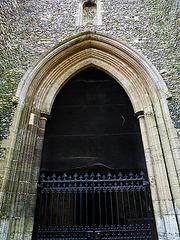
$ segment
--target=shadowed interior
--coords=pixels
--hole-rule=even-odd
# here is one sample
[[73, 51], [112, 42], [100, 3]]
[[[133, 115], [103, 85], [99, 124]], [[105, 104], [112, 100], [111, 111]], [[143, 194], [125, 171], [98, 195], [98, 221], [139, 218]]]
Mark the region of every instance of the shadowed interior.
[[66, 83], [57, 96], [54, 102], [50, 118], [47, 123], [42, 158], [41, 171], [62, 172], [80, 168], [88, 168], [95, 165], [104, 166], [108, 168], [120, 170], [146, 170], [141, 137], [138, 120], [135, 116], [130, 100], [124, 90], [114, 79], [104, 72], [92, 67], [91, 67], [79, 73]]

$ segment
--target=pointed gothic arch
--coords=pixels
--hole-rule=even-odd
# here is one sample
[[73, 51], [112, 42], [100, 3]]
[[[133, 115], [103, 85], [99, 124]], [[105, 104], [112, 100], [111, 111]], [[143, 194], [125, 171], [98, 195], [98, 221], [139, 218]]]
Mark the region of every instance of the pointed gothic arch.
[[[61, 43], [37, 60], [27, 72], [19, 84], [16, 94], [18, 104], [11, 129], [9, 139], [4, 141], [4, 145], [7, 149], [7, 162], [6, 162], [4, 183], [1, 191], [2, 213], [3, 239], [14, 239], [27, 237], [27, 239], [31, 239], [33, 226], [37, 184], [40, 165], [41, 152], [46, 121], [51, 112], [52, 105], [56, 96], [64, 84], [77, 73], [86, 68], [92, 66], [104, 71], [114, 78], [125, 90], [129, 97], [133, 106], [135, 113], [139, 119], [148, 173], [151, 186], [151, 191], [154, 211], [159, 239], [173, 238], [178, 239], [179, 232], [178, 227], [180, 220], [179, 214], [180, 204], [179, 174], [180, 170], [177, 134], [172, 124], [167, 105], [167, 100], [170, 96], [167, 88], [163, 80], [158, 72], [152, 64], [140, 53], [120, 42], [114, 38], [94, 32], [85, 32], [69, 39]], [[23, 226], [20, 231], [19, 226]], [[15, 206], [12, 211], [12, 206]]]

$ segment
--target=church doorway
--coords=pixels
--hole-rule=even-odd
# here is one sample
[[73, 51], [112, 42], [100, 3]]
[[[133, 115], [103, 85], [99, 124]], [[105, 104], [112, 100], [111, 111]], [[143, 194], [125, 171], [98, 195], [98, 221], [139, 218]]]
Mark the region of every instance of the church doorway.
[[122, 87], [111, 77], [104, 72], [92, 67], [84, 70], [76, 75], [66, 83], [57, 96], [52, 107], [51, 117], [47, 124], [42, 155], [41, 168], [34, 229], [34, 239], [138, 239], [156, 239], [155, 232], [155, 227], [144, 154], [139, 124], [128, 96]]

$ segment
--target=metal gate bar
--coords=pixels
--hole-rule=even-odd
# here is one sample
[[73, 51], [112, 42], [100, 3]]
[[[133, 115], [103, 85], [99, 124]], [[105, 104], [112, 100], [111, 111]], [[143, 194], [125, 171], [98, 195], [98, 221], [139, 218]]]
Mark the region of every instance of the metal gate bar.
[[110, 172], [107, 176], [98, 174], [95, 176], [92, 172], [89, 176], [87, 173], [83, 176], [75, 174], [73, 177], [65, 174], [61, 177], [54, 174], [51, 177], [44, 174], [41, 175], [38, 187], [39, 202], [38, 203], [38, 218], [37, 222], [38, 226], [38, 233], [37, 239], [60, 239], [58, 240], [69, 239], [79, 240], [86, 239], [150, 239], [154, 239], [153, 232], [153, 218], [150, 195], [149, 194], [149, 182], [144, 179], [144, 174], [142, 171], [139, 175], [130, 173], [127, 175], [120, 174], [111, 176]]

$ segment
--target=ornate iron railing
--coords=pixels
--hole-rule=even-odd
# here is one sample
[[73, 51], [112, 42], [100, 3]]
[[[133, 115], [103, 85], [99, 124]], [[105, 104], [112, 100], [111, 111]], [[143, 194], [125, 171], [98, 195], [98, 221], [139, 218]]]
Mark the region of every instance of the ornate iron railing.
[[75, 173], [73, 177], [65, 174], [61, 177], [54, 174], [50, 177], [42, 174], [38, 186], [38, 194], [37, 217], [36, 221], [37, 225], [37, 239], [80, 239], [133, 239], [154, 239], [154, 233], [153, 216], [150, 202], [151, 202], [149, 194], [149, 182], [145, 180], [143, 172], [141, 172], [140, 175], [129, 173], [129, 175], [122, 175], [121, 173], [112, 176], [109, 172], [108, 176], [98, 174], [95, 176], [92, 172], [89, 176], [87, 173], [83, 176], [79, 176]]

